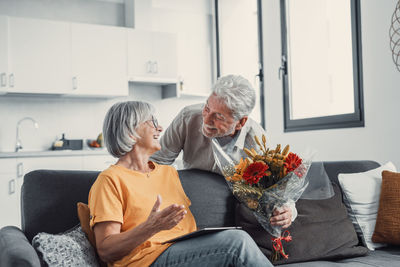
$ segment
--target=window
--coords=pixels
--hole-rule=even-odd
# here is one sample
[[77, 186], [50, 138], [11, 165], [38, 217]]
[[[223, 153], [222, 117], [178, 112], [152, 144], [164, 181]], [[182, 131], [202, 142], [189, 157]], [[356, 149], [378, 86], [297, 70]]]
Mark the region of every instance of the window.
[[282, 36], [282, 65], [280, 69], [280, 74], [283, 80], [284, 96], [284, 131], [295, 131], [364, 126], [363, 110], [360, 20], [359, 0], [281, 0]]
[[215, 5], [217, 24], [216, 22], [217, 44], [217, 73], [218, 77], [230, 74], [239, 74], [248, 80], [252, 85], [256, 92], [257, 98], [255, 108], [249, 116], [265, 128], [264, 112], [263, 75], [263, 61], [261, 27], [261, 0], [215, 0]]

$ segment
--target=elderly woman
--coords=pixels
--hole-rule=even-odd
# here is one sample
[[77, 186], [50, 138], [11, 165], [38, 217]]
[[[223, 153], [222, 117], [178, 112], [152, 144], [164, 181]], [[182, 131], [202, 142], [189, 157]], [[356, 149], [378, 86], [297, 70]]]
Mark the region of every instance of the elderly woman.
[[228, 230], [181, 241], [173, 244], [169, 243], [162, 244], [167, 240], [196, 230], [196, 224], [193, 216], [188, 208], [191, 204], [182, 187], [176, 170], [172, 166], [160, 165], [148, 160], [154, 152], [160, 150], [159, 137], [162, 129], [154, 116], [154, 109], [149, 103], [131, 101], [114, 104], [109, 110], [104, 120], [103, 133], [108, 151], [118, 159], [117, 163], [111, 166], [100, 174], [90, 190], [89, 197], [89, 203], [91, 218], [90, 226], [94, 229], [98, 254], [101, 258], [112, 266], [272, 266], [253, 241], [243, 230]]

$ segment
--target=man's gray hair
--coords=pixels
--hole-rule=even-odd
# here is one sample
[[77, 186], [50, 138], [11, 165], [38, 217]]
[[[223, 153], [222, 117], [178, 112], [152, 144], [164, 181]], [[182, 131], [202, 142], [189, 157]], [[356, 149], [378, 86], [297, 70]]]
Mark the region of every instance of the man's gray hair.
[[256, 95], [255, 91], [249, 81], [243, 77], [239, 75], [228, 75], [219, 78], [212, 88], [212, 93], [216, 94], [218, 97], [223, 99], [228, 108], [232, 111], [234, 119], [238, 120], [250, 114], [254, 107], [256, 102]]
[[124, 102], [120, 102], [113, 105], [108, 111], [105, 117], [103, 125], [103, 135], [105, 144], [109, 153], [115, 157], [119, 158], [132, 150], [133, 147], [136, 142], [133, 137], [140, 138], [140, 137], [135, 130], [140, 124], [152, 118], [155, 111], [154, 107], [149, 103], [137, 101], [128, 101]]

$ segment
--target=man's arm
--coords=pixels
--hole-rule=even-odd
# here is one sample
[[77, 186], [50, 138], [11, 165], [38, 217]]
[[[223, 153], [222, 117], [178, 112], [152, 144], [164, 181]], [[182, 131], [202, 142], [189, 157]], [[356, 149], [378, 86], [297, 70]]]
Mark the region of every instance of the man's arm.
[[159, 164], [167, 165], [171, 165], [175, 160], [178, 156], [183, 148], [184, 145], [185, 135], [184, 112], [184, 108], [174, 119], [165, 131], [163, 135], [160, 140], [161, 149], [151, 156], [149, 159]]

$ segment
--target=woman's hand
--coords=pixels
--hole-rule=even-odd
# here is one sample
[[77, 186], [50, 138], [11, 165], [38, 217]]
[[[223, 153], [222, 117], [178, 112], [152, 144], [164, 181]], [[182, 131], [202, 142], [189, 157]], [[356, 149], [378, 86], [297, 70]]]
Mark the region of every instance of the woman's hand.
[[162, 210], [159, 209], [161, 205], [162, 200], [159, 194], [155, 203], [145, 223], [154, 230], [154, 233], [164, 230], [168, 230], [172, 228], [178, 224], [185, 216], [187, 212], [185, 209], [184, 205], [173, 204], [167, 207]]
[[97, 223], [94, 228], [97, 250], [102, 259], [107, 262], [113, 262], [127, 255], [135, 248], [147, 240], [155, 234], [163, 230], [169, 230], [175, 226], [185, 217], [186, 211], [183, 205], [173, 204], [160, 211], [159, 209], [161, 204], [161, 196], [158, 195], [155, 203], [146, 221], [143, 223], [128, 231], [121, 233], [121, 223], [113, 222], [110, 221]]
[[270, 220], [272, 226], [282, 226], [282, 228], [287, 228], [291, 225], [292, 221], [292, 210], [291, 208], [287, 206], [283, 206], [283, 207], [276, 208], [273, 212], [273, 215]]

